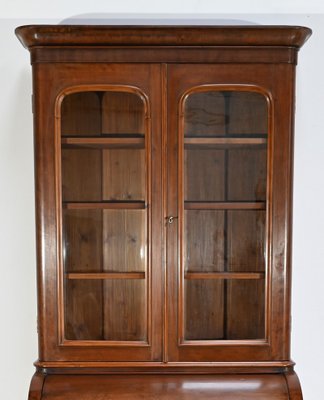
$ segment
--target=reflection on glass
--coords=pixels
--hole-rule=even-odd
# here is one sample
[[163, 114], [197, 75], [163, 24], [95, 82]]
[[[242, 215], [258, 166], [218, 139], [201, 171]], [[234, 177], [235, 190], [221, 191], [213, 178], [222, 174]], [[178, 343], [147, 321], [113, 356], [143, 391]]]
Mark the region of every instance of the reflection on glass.
[[224, 136], [245, 137], [251, 137], [267, 135], [267, 115], [268, 111], [267, 102], [265, 98], [262, 94], [254, 92], [234, 91], [205, 91], [190, 94], [185, 102], [184, 110], [185, 114], [184, 129], [184, 135], [187, 137], [220, 137]]
[[225, 99], [222, 93], [223, 92], [212, 91], [208, 92], [203, 92], [191, 94], [185, 101], [185, 136], [223, 136], [225, 133], [226, 120], [225, 109]]

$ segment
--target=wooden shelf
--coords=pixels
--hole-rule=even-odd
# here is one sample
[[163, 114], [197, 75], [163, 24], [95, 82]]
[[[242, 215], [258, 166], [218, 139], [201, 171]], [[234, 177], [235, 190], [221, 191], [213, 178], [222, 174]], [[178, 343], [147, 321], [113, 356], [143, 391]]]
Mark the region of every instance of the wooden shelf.
[[223, 279], [238, 279], [253, 280], [264, 279], [265, 277], [265, 273], [263, 272], [189, 272], [185, 273], [185, 279], [192, 280], [198, 280]]
[[61, 137], [64, 138], [117, 138], [143, 138], [145, 134], [142, 132], [132, 132], [134, 133], [126, 132], [112, 132], [108, 133], [102, 132], [96, 131], [98, 132], [92, 132], [91, 130], [91, 133], [87, 134], [83, 132], [83, 134], [69, 133], [68, 131], [66, 132], [62, 133]]
[[244, 138], [240, 137], [236, 138], [230, 137], [188, 137], [184, 139], [185, 145], [263, 145], [267, 143], [267, 138], [253, 137], [254, 138], [248, 137]]
[[265, 148], [267, 143], [267, 137], [184, 137], [184, 143], [185, 149], [210, 149], [212, 148], [229, 150], [228, 149], [233, 147], [236, 148], [261, 148]]
[[187, 210], [264, 210], [266, 207], [266, 202], [209, 202], [200, 202], [184, 201], [184, 209]]
[[63, 148], [97, 148], [145, 148], [145, 140], [144, 136], [138, 137], [132, 137], [122, 136], [120, 137], [62, 137], [61, 142]]
[[93, 280], [116, 279], [145, 279], [145, 272], [97, 272], [95, 273], [66, 273], [65, 275], [67, 279], [74, 280]]
[[147, 207], [144, 201], [115, 201], [111, 202], [109, 201], [107, 202], [63, 202], [63, 208], [68, 209], [123, 209], [121, 210], [133, 209], [137, 210], [144, 209]]

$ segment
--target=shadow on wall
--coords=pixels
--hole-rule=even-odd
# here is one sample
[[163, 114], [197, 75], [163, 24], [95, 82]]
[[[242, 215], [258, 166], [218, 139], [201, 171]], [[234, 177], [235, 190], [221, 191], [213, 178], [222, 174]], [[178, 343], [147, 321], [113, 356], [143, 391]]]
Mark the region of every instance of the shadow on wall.
[[240, 25], [256, 25], [256, 23], [254, 22], [237, 19], [220, 19], [218, 15], [208, 14], [152, 14], [148, 13], [146, 14], [140, 13], [142, 14], [109, 13], [90, 13], [88, 14], [81, 14], [66, 18], [59, 23], [62, 25], [79, 25], [83, 24], [90, 25], [164, 25]]

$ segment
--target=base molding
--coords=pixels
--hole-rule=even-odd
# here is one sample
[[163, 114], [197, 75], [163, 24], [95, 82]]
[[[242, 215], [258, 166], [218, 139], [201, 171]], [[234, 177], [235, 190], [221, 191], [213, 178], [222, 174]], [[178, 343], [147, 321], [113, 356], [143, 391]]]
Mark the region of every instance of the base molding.
[[94, 399], [107, 400], [119, 399], [146, 400], [152, 399], [173, 400], [209, 399], [218, 400], [251, 400], [255, 399], [266, 400], [302, 400], [302, 394], [298, 378], [294, 371], [279, 373], [267, 373], [257, 374], [253, 373], [229, 374], [135, 374], [128, 375], [122, 374], [47, 374], [37, 371], [34, 376], [31, 383], [28, 400], [90, 400]]

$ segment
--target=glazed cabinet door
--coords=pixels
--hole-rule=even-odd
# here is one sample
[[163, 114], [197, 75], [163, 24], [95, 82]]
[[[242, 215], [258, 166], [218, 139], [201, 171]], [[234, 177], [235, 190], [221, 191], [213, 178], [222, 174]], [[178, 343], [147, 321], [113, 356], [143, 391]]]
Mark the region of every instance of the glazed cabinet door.
[[285, 285], [289, 272], [285, 252], [290, 243], [285, 230], [288, 219], [287, 205], [290, 200], [290, 109], [287, 105], [292, 94], [292, 70], [290, 65], [225, 65], [174, 65], [169, 67], [168, 80], [168, 150], [168, 186], [167, 204], [169, 220], [167, 230], [168, 309], [169, 317], [168, 328], [169, 348], [167, 357], [171, 361], [206, 361], [254, 361], [287, 359], [288, 325], [287, 305], [289, 296]]
[[[46, 177], [39, 173], [38, 180], [47, 179], [39, 187], [41, 192], [38, 198], [41, 206], [55, 203], [55, 215], [49, 213], [50, 207], [43, 210], [48, 223], [40, 228], [46, 237], [48, 229], [55, 229], [56, 243], [46, 243], [46, 289], [40, 311], [41, 329], [46, 330], [43, 352], [44, 359], [114, 361], [141, 361], [161, 359], [161, 312], [156, 311], [161, 307], [161, 212], [160, 189], [161, 179], [160, 156], [160, 66], [140, 65], [111, 65], [86, 66], [78, 65], [52, 69], [52, 65], [42, 65], [37, 78], [47, 77], [48, 86], [39, 85], [36, 101], [38, 113], [45, 103], [48, 111], [42, 116], [37, 144], [39, 157], [43, 156], [47, 161]], [[55, 260], [55, 247], [59, 256]]]

